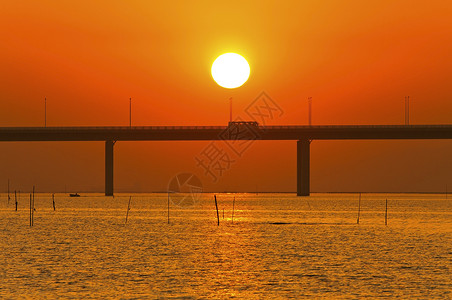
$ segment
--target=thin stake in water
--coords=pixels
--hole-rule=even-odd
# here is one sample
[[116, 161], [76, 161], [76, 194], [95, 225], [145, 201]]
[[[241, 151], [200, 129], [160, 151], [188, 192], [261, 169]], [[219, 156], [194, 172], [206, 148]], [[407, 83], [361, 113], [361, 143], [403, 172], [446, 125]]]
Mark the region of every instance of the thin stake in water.
[[361, 197], [361, 193], [359, 193], [359, 198], [358, 213], [357, 220], [357, 224], [359, 224], [360, 216], [360, 211]]
[[169, 193], [168, 191], [167, 200], [167, 223], [170, 224], [170, 202]]
[[9, 204], [10, 200], [10, 181], [8, 178], [8, 191], [7, 204]]
[[55, 205], [54, 193], [52, 195], [52, 199], [53, 209], [55, 212], [56, 208]]
[[[16, 190], [15, 193], [15, 211], [17, 211], [18, 206], [18, 202], [16, 194]], [[19, 194], [20, 196], [20, 191]]]
[[233, 223], [234, 214], [235, 204], [235, 197], [234, 195], [233, 202], [232, 216], [231, 220], [232, 218], [232, 225]]
[[35, 186], [33, 186], [32, 204], [32, 227], [34, 224], [34, 219], [35, 203]]
[[387, 218], [388, 204], [388, 200], [386, 199], [385, 214], [385, 225], [387, 225]]
[[30, 217], [29, 215], [30, 219], [30, 228], [32, 225], [32, 196], [30, 193], [29, 206], [29, 211]]
[[218, 206], [217, 201], [216, 195], [214, 195], [216, 209], [217, 217], [218, 227], [220, 223], [219, 218]]
[[129, 211], [130, 211], [131, 197], [131, 195], [129, 198], [127, 210], [126, 215], [125, 224], [127, 224]]

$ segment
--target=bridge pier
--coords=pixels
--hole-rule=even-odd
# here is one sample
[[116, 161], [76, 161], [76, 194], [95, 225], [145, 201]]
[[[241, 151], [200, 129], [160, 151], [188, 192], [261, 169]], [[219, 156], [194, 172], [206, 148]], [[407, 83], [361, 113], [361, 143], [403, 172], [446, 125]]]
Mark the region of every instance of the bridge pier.
[[113, 150], [115, 142], [112, 140], [106, 140], [105, 145], [105, 196], [113, 196]]
[[302, 139], [297, 141], [297, 196], [309, 196], [310, 194], [310, 139]]

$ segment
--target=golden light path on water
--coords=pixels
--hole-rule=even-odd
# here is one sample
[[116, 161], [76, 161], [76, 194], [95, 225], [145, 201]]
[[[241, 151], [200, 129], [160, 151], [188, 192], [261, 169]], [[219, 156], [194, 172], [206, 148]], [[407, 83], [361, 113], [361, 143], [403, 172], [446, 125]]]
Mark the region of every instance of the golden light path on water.
[[[245, 299], [368, 297], [445, 299], [451, 296], [452, 226], [452, 201], [439, 194], [362, 194], [360, 224], [357, 226], [358, 194], [316, 194], [306, 199], [289, 194], [217, 194], [221, 226], [216, 226], [216, 215], [213, 194], [203, 194], [197, 205], [187, 208], [170, 206], [170, 225], [167, 224], [167, 194], [133, 194], [127, 225], [125, 219], [129, 195], [119, 194], [114, 198], [106, 198], [99, 194], [87, 194], [75, 199], [59, 193], [55, 197], [56, 211], [53, 212], [51, 194], [36, 194], [34, 227], [29, 226], [29, 199], [21, 195], [18, 211], [14, 211], [14, 198], [8, 205], [6, 194], [0, 194], [0, 298], [16, 298], [24, 296], [35, 298], [226, 298], [233, 297]], [[384, 226], [385, 198], [388, 198], [388, 226]], [[232, 200], [236, 196], [234, 218], [232, 225]]]

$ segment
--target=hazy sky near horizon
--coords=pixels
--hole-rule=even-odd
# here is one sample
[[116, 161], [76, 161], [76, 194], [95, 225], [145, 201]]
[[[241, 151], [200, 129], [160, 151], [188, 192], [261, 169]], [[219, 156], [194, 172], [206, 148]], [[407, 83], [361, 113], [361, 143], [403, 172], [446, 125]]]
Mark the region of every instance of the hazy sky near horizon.
[[[0, 7], [0, 126], [44, 126], [44, 97], [47, 97], [47, 126], [127, 126], [129, 121], [129, 96], [133, 99], [133, 125], [225, 125], [229, 117], [228, 97], [234, 98], [234, 115], [247, 119], [245, 110], [263, 90], [284, 110], [282, 115], [266, 121], [270, 124], [308, 124], [308, 96], [313, 100], [313, 124], [404, 124], [404, 97], [409, 94], [411, 101], [411, 124], [452, 124], [452, 1], [93, 1], [39, 1], [1, 0]], [[311, 186], [313, 191], [443, 191], [447, 183], [452, 188], [452, 141], [314, 141], [311, 146]], [[120, 191], [145, 191], [164, 190], [172, 176], [180, 172], [192, 172], [198, 175], [207, 190], [237, 190], [296, 191], [296, 142], [256, 142], [214, 182], [195, 162], [209, 142], [118, 142], [115, 146], [115, 190]], [[102, 191], [104, 183], [104, 146], [102, 142], [82, 143], [0, 143], [0, 190], [5, 190], [8, 177], [13, 189], [28, 190], [35, 183], [41, 191]], [[215, 58], [224, 52], [237, 52], [247, 59], [251, 68], [250, 78], [242, 87], [232, 90], [221, 88], [211, 79], [210, 68]]]

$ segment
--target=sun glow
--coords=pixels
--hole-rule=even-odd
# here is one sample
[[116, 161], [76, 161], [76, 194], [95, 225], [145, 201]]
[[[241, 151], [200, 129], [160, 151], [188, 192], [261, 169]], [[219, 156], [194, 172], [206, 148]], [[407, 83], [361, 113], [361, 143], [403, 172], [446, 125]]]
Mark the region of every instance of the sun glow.
[[239, 87], [245, 83], [248, 79], [250, 74], [250, 67], [248, 63], [244, 57], [238, 54], [234, 53], [226, 53], [221, 55], [216, 59], [212, 65], [211, 72], [212, 76], [216, 83], [222, 87], [226, 88], [231, 89]]

